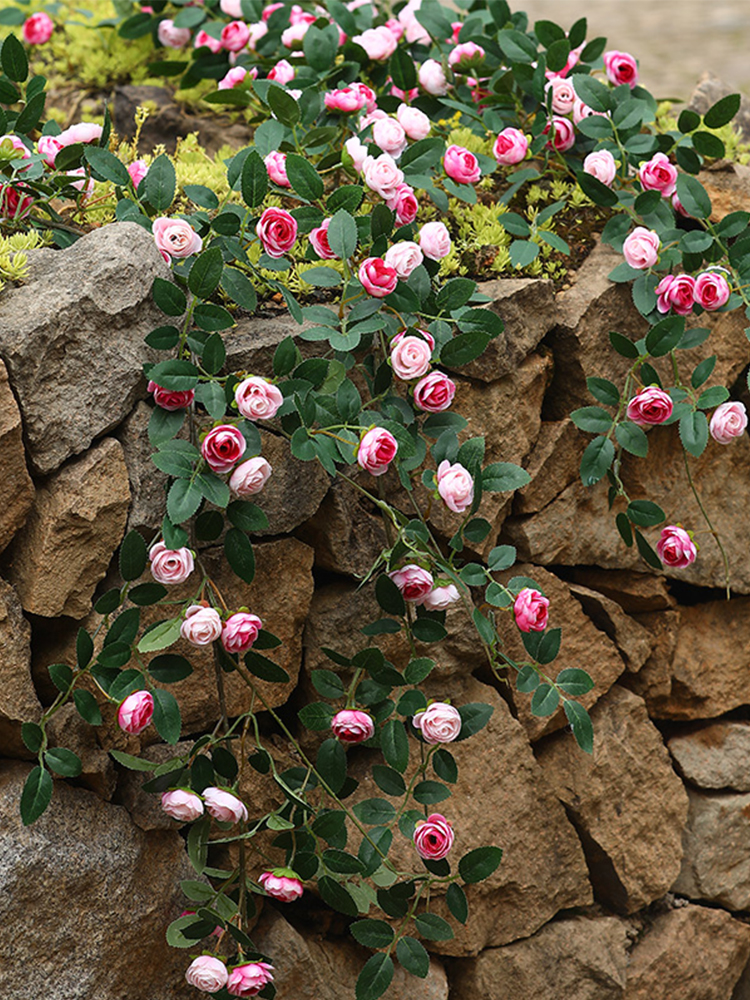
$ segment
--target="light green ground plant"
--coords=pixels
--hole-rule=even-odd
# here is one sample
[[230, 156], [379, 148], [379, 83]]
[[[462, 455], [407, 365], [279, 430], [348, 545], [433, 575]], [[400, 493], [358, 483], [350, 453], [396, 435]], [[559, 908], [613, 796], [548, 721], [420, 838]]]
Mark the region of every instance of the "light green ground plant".
[[28, 232], [19, 232], [6, 236], [0, 235], [0, 290], [4, 289], [6, 282], [22, 283], [28, 276], [29, 269], [27, 251], [52, 244], [50, 233], [32, 230]]

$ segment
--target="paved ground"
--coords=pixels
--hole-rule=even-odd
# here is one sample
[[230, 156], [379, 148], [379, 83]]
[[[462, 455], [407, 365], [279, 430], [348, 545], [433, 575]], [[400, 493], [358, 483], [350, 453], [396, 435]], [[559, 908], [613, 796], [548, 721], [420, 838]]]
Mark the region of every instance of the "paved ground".
[[697, 79], [704, 70], [711, 70], [733, 87], [750, 95], [750, 0], [509, 0], [512, 10], [525, 10], [532, 22], [539, 19], [553, 20], [567, 30], [578, 18], [585, 16], [588, 21], [588, 37], [606, 36], [610, 47], [630, 52], [639, 60], [642, 83], [658, 98], [688, 98]]

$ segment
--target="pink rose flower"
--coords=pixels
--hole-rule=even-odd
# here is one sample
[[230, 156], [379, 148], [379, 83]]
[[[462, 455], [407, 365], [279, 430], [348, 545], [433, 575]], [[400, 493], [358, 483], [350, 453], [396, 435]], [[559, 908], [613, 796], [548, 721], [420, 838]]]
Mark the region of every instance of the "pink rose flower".
[[452, 244], [450, 235], [444, 223], [440, 222], [429, 222], [422, 226], [418, 236], [420, 248], [426, 257], [436, 261], [443, 259], [450, 253]]
[[134, 161], [127, 166], [127, 170], [135, 189], [137, 190], [141, 182], [145, 177], [148, 172], [148, 165], [145, 160], [139, 159]]
[[[197, 33], [193, 41], [194, 48], [207, 47], [212, 53], [216, 54], [222, 50], [222, 46], [221, 41], [208, 34], [206, 31], [201, 29]], [[221, 87], [223, 81], [218, 84], [219, 89], [226, 89]], [[224, 80], [228, 79], [225, 76]]]
[[342, 743], [353, 745], [366, 741], [374, 735], [375, 730], [374, 723], [370, 715], [366, 711], [351, 709], [343, 709], [336, 713], [331, 721], [331, 728], [336, 738]]
[[473, 478], [468, 471], [459, 463], [452, 464], [447, 460], [443, 460], [439, 465], [437, 471], [437, 484], [438, 492], [448, 508], [457, 513], [462, 513], [472, 506], [474, 498], [474, 483]]
[[241, 800], [231, 793], [214, 786], [209, 786], [203, 792], [205, 808], [214, 819], [232, 824], [247, 820], [248, 812]]
[[609, 81], [615, 85], [628, 84], [632, 90], [638, 81], [638, 70], [635, 58], [628, 53], [615, 50], [611, 50], [604, 53], [603, 58], [606, 74]]
[[253, 962], [236, 967], [231, 971], [227, 984], [227, 990], [230, 994], [241, 998], [255, 996], [269, 983], [273, 981], [273, 966], [265, 962]]
[[717, 271], [707, 271], [702, 273], [695, 279], [694, 292], [694, 301], [707, 311], [714, 311], [723, 307], [729, 299], [731, 291], [725, 275]]
[[404, 91], [397, 87], [391, 82], [390, 94], [402, 101], [414, 101], [419, 95], [419, 88], [413, 88], [408, 91]]
[[664, 565], [678, 569], [685, 568], [695, 561], [697, 554], [697, 548], [688, 531], [679, 526], [669, 525], [662, 529], [660, 539], [656, 547], [657, 555]]
[[24, 42], [30, 45], [38, 45], [46, 43], [50, 38], [54, 29], [54, 23], [50, 17], [44, 12], [38, 12], [25, 20], [22, 29], [22, 35]]
[[397, 586], [405, 600], [417, 604], [421, 604], [426, 595], [433, 589], [434, 580], [430, 572], [415, 564], [407, 564], [399, 569], [387, 574]]
[[386, 473], [390, 464], [397, 453], [398, 445], [394, 436], [384, 428], [374, 427], [365, 433], [360, 442], [357, 453], [357, 461], [361, 468], [378, 477]]
[[460, 714], [456, 708], [446, 703], [436, 702], [429, 705], [427, 709], [416, 713], [413, 719], [413, 726], [420, 730], [425, 741], [430, 744], [448, 743], [454, 741], [460, 733], [462, 722]]
[[56, 142], [62, 147], [79, 143], [85, 143], [98, 142], [102, 136], [103, 126], [93, 123], [77, 123], [60, 132], [55, 138]]
[[296, 69], [285, 59], [281, 59], [275, 65], [267, 74], [267, 79], [272, 80], [280, 84], [285, 85], [292, 81], [295, 77], [296, 73]]
[[359, 132], [363, 131], [369, 126], [374, 125], [374, 123], [378, 121], [389, 120], [389, 117], [386, 112], [376, 107], [360, 119], [357, 127]]
[[191, 644], [197, 647], [207, 646], [220, 637], [222, 632], [222, 622], [218, 611], [214, 608], [196, 604], [188, 607], [185, 613], [185, 618], [181, 624], [180, 630], [181, 636]]
[[223, 424], [210, 430], [203, 440], [201, 446], [201, 455], [214, 473], [225, 473], [230, 471], [245, 452], [247, 446], [246, 441], [240, 430], [234, 425]]
[[290, 189], [291, 185], [286, 174], [286, 154], [278, 151], [271, 151], [264, 159], [264, 161], [270, 180], [278, 186]]
[[363, 48], [371, 60], [378, 61], [385, 61], [395, 52], [397, 41], [390, 29], [386, 25], [368, 29], [352, 38], [353, 42]]
[[386, 200], [387, 207], [396, 213], [396, 220], [399, 225], [405, 225], [409, 224], [415, 220], [418, 210], [419, 205], [413, 189], [408, 184], [402, 183], [396, 189], [393, 195]]
[[280, 868], [273, 871], [266, 871], [259, 876], [258, 882], [265, 890], [268, 895], [284, 902], [291, 902], [301, 897], [304, 891], [301, 880], [289, 869]]
[[261, 492], [272, 472], [272, 467], [264, 457], [258, 456], [245, 461], [236, 467], [229, 480], [229, 489], [237, 496], [243, 499], [247, 499]]
[[220, 39], [223, 48], [228, 51], [233, 52], [238, 52], [246, 46], [250, 36], [250, 30], [247, 24], [240, 20], [229, 22], [222, 30]]
[[58, 137], [49, 135], [41, 135], [37, 142], [37, 151], [43, 158], [46, 165], [50, 167], [54, 166], [56, 156], [60, 149], [64, 148], [64, 144], [59, 141]]
[[627, 418], [639, 426], [644, 427], [661, 424], [671, 416], [673, 409], [672, 400], [668, 393], [656, 386], [650, 386], [644, 389], [630, 400], [627, 407]]
[[335, 113], [346, 114], [351, 114], [360, 111], [365, 107], [366, 102], [366, 98], [358, 89], [349, 86], [324, 93], [324, 102], [326, 109]]
[[573, 108], [573, 121], [575, 125], [577, 125], [586, 118], [596, 115], [607, 117], [604, 113], [596, 112], [582, 101], [576, 97]]
[[499, 165], [514, 165], [522, 161], [526, 156], [528, 149], [528, 140], [523, 132], [515, 128], [508, 127], [502, 130], [498, 135], [493, 146], [493, 153]]
[[282, 392], [276, 386], [259, 376], [250, 376], [237, 385], [235, 389], [235, 402], [241, 415], [249, 420], [269, 419], [273, 418], [283, 402]]
[[377, 157], [367, 156], [364, 161], [362, 169], [364, 180], [367, 186], [386, 200], [394, 196], [398, 188], [404, 181], [404, 174], [398, 167], [394, 159], [386, 152]]
[[351, 158], [354, 169], [359, 173], [361, 173], [365, 161], [369, 155], [368, 148], [357, 136], [353, 136], [344, 142], [344, 147], [347, 153]]
[[186, 546], [175, 550], [167, 549], [164, 541], [157, 541], [149, 551], [150, 568], [152, 575], [157, 582], [167, 585], [174, 585], [182, 583], [188, 579], [194, 568], [194, 560], [192, 552]]
[[481, 171], [476, 156], [466, 149], [455, 144], [449, 146], [446, 150], [443, 161], [445, 171], [448, 177], [459, 183], [474, 183], [481, 178]]
[[676, 168], [664, 153], [657, 152], [649, 161], [642, 163], [639, 169], [639, 179], [644, 190], [658, 190], [663, 197], [669, 197], [675, 193], [678, 173]]
[[723, 445], [730, 444], [734, 439], [743, 435], [748, 425], [748, 419], [745, 405], [738, 401], [728, 401], [717, 407], [710, 421], [709, 428], [711, 435], [716, 442]]
[[642, 226], [638, 226], [625, 239], [623, 247], [623, 254], [626, 262], [633, 268], [642, 270], [650, 268], [657, 262], [660, 243], [657, 233]]
[[448, 55], [448, 62], [450, 66], [454, 68], [462, 64], [472, 64], [477, 65], [482, 62], [486, 54], [484, 48], [476, 43], [471, 42], [460, 43], [455, 46]]
[[202, 816], [204, 811], [202, 799], [195, 793], [181, 789], [176, 789], [162, 794], [161, 801], [162, 808], [171, 818], [181, 822], [191, 822]]
[[657, 309], [664, 314], [672, 308], [677, 315], [689, 315], [693, 309], [695, 280], [691, 275], [681, 274], [677, 276], [667, 275], [661, 279], [655, 290], [657, 298]]
[[181, 259], [200, 252], [202, 248], [202, 240], [189, 223], [180, 219], [173, 219], [166, 217], [159, 217], [153, 220], [152, 228], [156, 246], [162, 254], [175, 259]]
[[327, 235], [329, 226], [331, 221], [330, 217], [324, 220], [319, 227], [313, 229], [309, 234], [309, 240], [318, 256], [322, 259], [336, 259], [337, 255], [331, 250]]
[[396, 289], [398, 281], [398, 275], [396, 269], [389, 266], [382, 258], [370, 257], [364, 260], [360, 266], [358, 273], [359, 280], [366, 292], [376, 298], [384, 298]]
[[300, 22], [292, 25], [283, 32], [281, 36], [281, 42], [287, 48], [294, 50], [301, 50], [303, 46], [304, 37], [308, 30], [310, 25], [306, 22]]
[[[263, 8], [261, 16], [264, 21], [268, 21], [271, 15], [274, 11], [283, 7], [283, 3], [279, 2], [275, 2], [277, 3], [272, 3]], [[222, 4], [226, 0], [221, 0]]]
[[398, 160], [408, 143], [405, 131], [400, 123], [396, 120], [386, 116], [374, 122], [372, 130], [373, 140], [382, 151]]
[[443, 96], [448, 93], [449, 85], [441, 64], [441, 63], [434, 59], [428, 59], [419, 66], [418, 75], [418, 80], [423, 89], [428, 93], [434, 96]]
[[575, 143], [575, 132], [574, 125], [569, 119], [557, 116], [553, 116], [552, 120], [548, 122], [542, 132], [544, 134], [549, 134], [552, 129], [554, 129], [554, 135], [547, 143], [548, 148], [553, 148], [559, 152], [564, 152], [570, 149]]
[[521, 590], [515, 600], [513, 608], [516, 625], [523, 632], [537, 631], [542, 632], [547, 627], [549, 599], [543, 596], [538, 590], [526, 587]]
[[170, 411], [188, 408], [194, 400], [195, 390], [166, 390], [150, 380], [147, 386], [147, 391], [153, 393], [155, 404], [161, 408]]
[[422, 337], [404, 336], [393, 342], [391, 346], [390, 360], [394, 373], [399, 379], [408, 380], [422, 377], [429, 369], [431, 360], [432, 348]]
[[460, 599], [459, 593], [454, 584], [448, 584], [447, 586], [435, 587], [425, 596], [421, 603], [424, 608], [431, 611], [440, 611], [445, 609]]
[[[430, 351], [433, 351], [435, 346], [435, 339], [428, 331], [417, 327], [417, 331], [422, 338], [430, 345]], [[402, 340], [408, 334], [404, 327], [391, 339], [391, 348]]]
[[371, 113], [375, 111], [377, 106], [377, 98], [373, 89], [362, 82], [356, 81], [349, 85], [359, 92], [365, 102], [364, 107], [367, 112]]
[[404, 33], [404, 27], [401, 22], [394, 18], [391, 18], [386, 21], [385, 25], [393, 35], [397, 42], [400, 40]]
[[[249, 31], [250, 32], [247, 44], [247, 48], [252, 51], [256, 51], [257, 42], [265, 36], [268, 32], [267, 24], [262, 20], [259, 22], [254, 22], [248, 25]], [[257, 78], [257, 67], [252, 67], [249, 71], [253, 77], [253, 79]]]
[[427, 820], [420, 820], [416, 824], [413, 836], [415, 847], [418, 853], [423, 859], [433, 861], [441, 860], [447, 856], [453, 845], [455, 835], [450, 822], [441, 814], [434, 813], [428, 816]]
[[424, 113], [418, 109], [403, 103], [398, 106], [396, 113], [397, 118], [407, 136], [411, 139], [417, 141], [428, 137], [431, 131], [431, 121]]
[[558, 75], [549, 78], [544, 91], [552, 90], [552, 110], [555, 115], [566, 115], [572, 112], [577, 96], [575, 92], [572, 80]]
[[231, 68], [223, 78], [217, 83], [217, 90], [233, 89], [243, 83], [248, 75], [248, 70], [243, 67], [236, 66]]
[[34, 198], [29, 195], [23, 194], [18, 188], [6, 183], [0, 189], [0, 217], [7, 219], [17, 220], [29, 214], [34, 203]]
[[296, 241], [298, 228], [297, 223], [293, 216], [285, 210], [278, 208], [272, 207], [264, 210], [256, 226], [256, 231], [266, 253], [271, 257], [279, 258], [289, 251]]
[[446, 375], [438, 370], [429, 373], [414, 386], [414, 403], [420, 410], [431, 413], [441, 412], [448, 409], [451, 405], [456, 391], [456, 384]]
[[223, 962], [211, 955], [201, 955], [194, 960], [188, 968], [185, 974], [185, 978], [188, 984], [204, 992], [211, 993], [216, 993], [226, 985], [229, 974], [227, 969]]
[[119, 705], [117, 718], [119, 727], [125, 732], [132, 735], [137, 735], [147, 728], [151, 722], [154, 710], [154, 702], [152, 694], [144, 689], [128, 695]]
[[612, 153], [607, 150], [599, 150], [588, 154], [583, 161], [583, 171], [592, 176], [610, 188], [616, 175], [616, 163]]
[[389, 248], [383, 258], [386, 265], [395, 269], [398, 277], [403, 280], [408, 279], [415, 269], [423, 263], [423, 254], [418, 244], [412, 241], [400, 241]]
[[236, 612], [227, 619], [223, 626], [221, 637], [222, 643], [228, 653], [240, 653], [244, 652], [253, 646], [262, 627], [262, 620], [257, 616], [248, 612]]
[[[81, 179], [77, 181], [68, 180], [72, 187], [82, 193], [82, 199], [85, 200], [91, 197], [95, 188], [95, 183], [92, 177], [86, 178], [86, 170], [83, 166], [78, 168], [67, 170], [68, 177], [73, 176], [79, 176]], [[162, 255], [167, 259], [166, 255], [162, 250]]]
[[158, 42], [163, 46], [178, 49], [182, 48], [191, 42], [191, 33], [190, 29], [176, 27], [171, 19], [163, 19], [159, 24], [157, 31]]

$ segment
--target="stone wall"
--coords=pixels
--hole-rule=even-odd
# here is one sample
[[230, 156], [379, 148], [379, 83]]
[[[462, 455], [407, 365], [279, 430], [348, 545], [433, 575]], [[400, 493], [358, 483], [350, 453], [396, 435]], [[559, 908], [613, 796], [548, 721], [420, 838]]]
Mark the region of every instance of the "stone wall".
[[[484, 286], [507, 329], [484, 356], [459, 374], [456, 408], [470, 420], [466, 435], [487, 434], [487, 460], [522, 462], [533, 481], [511, 501], [491, 494], [479, 510], [494, 526], [479, 556], [498, 542], [511, 542], [550, 598], [554, 623], [564, 627], [559, 667], [584, 667], [597, 684], [586, 698], [597, 734], [593, 758], [577, 750], [561, 713], [537, 720], [512, 685], [491, 683], [478, 658], [474, 634], [454, 609], [428, 696], [492, 703], [495, 715], [482, 734], [455, 747], [461, 779], [450, 809], [461, 852], [489, 842], [504, 848], [502, 865], [488, 881], [470, 889], [471, 919], [453, 941], [429, 944], [435, 956], [425, 981], [397, 973], [389, 998], [451, 1000], [748, 1000], [750, 996], [750, 701], [750, 561], [745, 558], [750, 442], [747, 436], [725, 449], [711, 445], [695, 466], [701, 490], [732, 558], [733, 598], [723, 601], [721, 556], [707, 535], [690, 569], [656, 575], [619, 541], [603, 488], [584, 489], [577, 467], [587, 440], [566, 418], [571, 408], [586, 404], [586, 375], [618, 376], [618, 360], [608, 346], [609, 329], [635, 336], [643, 326], [625, 288], [606, 279], [618, 256], [598, 246], [562, 292], [542, 280], [495, 281]], [[19, 735], [22, 720], [34, 720], [55, 697], [46, 666], [71, 659], [79, 626], [96, 627], [90, 599], [117, 579], [111, 560], [127, 527], [138, 527], [149, 540], [162, 517], [164, 479], [149, 462], [143, 336], [162, 321], [148, 297], [154, 275], [169, 275], [148, 233], [129, 223], [91, 233], [66, 251], [35, 250], [28, 284], [0, 296], [0, 550], [0, 918], [0, 991], [6, 1000], [42, 995], [55, 1000], [168, 1000], [197, 995], [182, 981], [186, 955], [166, 946], [163, 930], [184, 908], [178, 880], [190, 876], [183, 837], [140, 786], [143, 776], [116, 767], [105, 746], [164, 759], [153, 730], [128, 738], [117, 729], [110, 709], [101, 728], [91, 729], [69, 707], [55, 718], [51, 736], [83, 758], [83, 774], [75, 782], [58, 779], [51, 807], [31, 829], [22, 828], [17, 803], [30, 762]], [[370, 592], [356, 587], [383, 543], [382, 525], [363, 501], [314, 465], [291, 460], [283, 437], [262, 432], [274, 474], [261, 498], [273, 531], [257, 540], [258, 576], [250, 589], [221, 566], [221, 553], [204, 552], [233, 602], [250, 605], [283, 640], [283, 665], [293, 680], [266, 692], [290, 719], [311, 690], [310, 672], [325, 661], [322, 647], [355, 648], [357, 624], [373, 611]], [[290, 907], [265, 906], [255, 933], [260, 946], [276, 957], [278, 1000], [347, 1000], [367, 953], [346, 935], [346, 922], [308, 894]], [[636, 497], [647, 493], [677, 522], [703, 528], [675, 449], [676, 428], [654, 428], [649, 435], [651, 458], [626, 460], [623, 475]], [[241, 320], [227, 338], [230, 367], [268, 372], [274, 347], [296, 327], [284, 318]], [[717, 380], [740, 385], [748, 354], [743, 319], [737, 314], [713, 317], [710, 343], [684, 353], [685, 372], [708, 353], [717, 353]], [[197, 673], [175, 687], [189, 736], [210, 729], [219, 717], [212, 662], [191, 650]], [[255, 774], [242, 780], [244, 799], [265, 810], [274, 802], [275, 790]], [[247, 693], [227, 678], [229, 712], [248, 709]], [[409, 653], [386, 635], [382, 644], [397, 665]], [[505, 624], [510, 655], [521, 649], [515, 628]], [[434, 528], [448, 536], [453, 522], [440, 511]], [[278, 741], [280, 761], [290, 750]]]

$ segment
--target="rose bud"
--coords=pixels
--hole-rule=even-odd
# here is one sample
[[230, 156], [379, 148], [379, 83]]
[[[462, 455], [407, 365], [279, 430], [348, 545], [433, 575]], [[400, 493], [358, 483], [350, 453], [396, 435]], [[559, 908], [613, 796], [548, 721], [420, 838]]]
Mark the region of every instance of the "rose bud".
[[542, 131], [542, 134], [549, 134], [551, 130], [555, 130], [553, 136], [547, 143], [548, 147], [553, 148], [559, 152], [565, 152], [570, 149], [575, 143], [575, 131], [573, 123], [569, 119], [558, 116], [553, 116]]
[[362, 34], [353, 37], [352, 41], [363, 49], [372, 61], [384, 61], [390, 58], [397, 46], [397, 40], [387, 26], [383, 25], [378, 27], [366, 29]]
[[190, 29], [176, 27], [171, 19], [164, 19], [159, 22], [157, 33], [159, 43], [163, 46], [179, 49], [190, 43], [191, 37]]
[[137, 190], [141, 182], [145, 177], [148, 172], [148, 165], [144, 159], [138, 159], [127, 165], [127, 170], [135, 189]]
[[266, 871], [259, 876], [258, 882], [265, 890], [268, 895], [284, 902], [292, 902], [301, 897], [304, 891], [302, 883], [298, 876], [289, 868], [278, 868], [271, 871]]
[[462, 513], [472, 506], [474, 498], [474, 483], [473, 478], [468, 471], [459, 463], [452, 464], [447, 460], [443, 460], [438, 467], [436, 476], [438, 492], [448, 508], [457, 513]]
[[174, 411], [187, 408], [192, 404], [195, 394], [195, 390], [185, 390], [181, 391], [171, 390], [167, 390], [157, 385], [153, 381], [149, 381], [147, 387], [147, 391], [153, 393], [155, 403], [162, 409], [170, 411]]
[[521, 590], [515, 600], [513, 608], [516, 625], [522, 632], [543, 631], [547, 627], [549, 599], [543, 596], [538, 590], [526, 587]]
[[268, 984], [273, 981], [273, 966], [263, 961], [249, 963], [234, 968], [230, 973], [226, 986], [229, 994], [240, 998], [255, 996]]
[[188, 548], [184, 547], [174, 550], [168, 549], [162, 540], [153, 545], [149, 551], [150, 567], [152, 575], [157, 582], [167, 585], [179, 584], [188, 579], [194, 568], [194, 561], [192, 553]]
[[275, 65], [267, 74], [267, 79], [272, 80], [282, 85], [288, 84], [295, 78], [296, 70], [286, 59], [281, 59]]
[[202, 248], [202, 240], [189, 223], [179, 219], [171, 219], [167, 217], [160, 217], [153, 220], [152, 229], [156, 245], [168, 263], [170, 258], [181, 259], [200, 252]]
[[327, 232], [332, 218], [326, 218], [319, 227], [314, 228], [309, 234], [308, 238], [319, 258], [324, 259], [336, 259], [337, 255], [331, 249], [328, 240]]
[[204, 814], [203, 802], [199, 795], [193, 792], [181, 789], [164, 792], [161, 798], [162, 809], [172, 818], [180, 822], [192, 822]]
[[362, 171], [365, 184], [387, 201], [393, 197], [399, 187], [404, 181], [404, 173], [397, 165], [394, 159], [390, 154], [383, 152], [379, 157], [373, 157], [368, 155], [362, 165]]
[[264, 159], [264, 163], [270, 180], [278, 186], [286, 188], [290, 188], [291, 184], [288, 179], [286, 171], [286, 154], [278, 151], [270, 151]]
[[459, 593], [454, 584], [448, 584], [447, 586], [435, 587], [422, 599], [421, 604], [426, 610], [435, 611], [440, 611], [445, 609], [460, 599]]
[[425, 860], [436, 861], [446, 857], [452, 847], [455, 835], [450, 822], [442, 815], [438, 813], [429, 815], [426, 821], [418, 821], [415, 827], [413, 838], [417, 853]]
[[224, 648], [230, 653], [241, 653], [252, 647], [262, 627], [262, 620], [257, 616], [248, 612], [237, 612], [228, 618], [224, 624], [221, 637]]
[[632, 90], [638, 81], [638, 70], [636, 61], [633, 56], [628, 53], [615, 50], [611, 50], [604, 53], [603, 58], [606, 74], [609, 81], [615, 85], [628, 84]]
[[401, 103], [396, 112], [397, 118], [407, 136], [416, 141], [423, 139], [428, 137], [431, 131], [431, 122], [427, 115], [418, 109], [404, 103]]
[[655, 288], [655, 293], [657, 297], [657, 309], [662, 313], [668, 313], [671, 307], [676, 314], [685, 316], [692, 312], [695, 299], [694, 297], [695, 279], [687, 274], [673, 275], [669, 274], [664, 276]]
[[660, 245], [660, 240], [656, 232], [638, 225], [625, 240], [623, 246], [623, 254], [627, 263], [633, 268], [642, 270], [650, 268], [657, 262]]
[[24, 21], [22, 28], [22, 36], [24, 41], [30, 45], [37, 45], [46, 43], [50, 38], [54, 29], [54, 23], [50, 17], [44, 12], [39, 12], [32, 15]]
[[630, 400], [627, 407], [627, 418], [639, 426], [644, 427], [661, 424], [672, 416], [673, 406], [671, 398], [668, 393], [656, 386], [649, 386], [643, 390]]
[[279, 208], [272, 207], [264, 210], [256, 226], [256, 232], [263, 246], [264, 251], [270, 256], [277, 258], [281, 257], [290, 250], [296, 241], [298, 228], [296, 220], [289, 212]]
[[433, 371], [428, 374], [417, 383], [414, 388], [414, 403], [417, 408], [423, 411], [433, 413], [442, 412], [450, 407], [454, 397], [456, 389], [455, 383], [444, 373], [437, 371]]
[[272, 472], [272, 468], [265, 458], [258, 456], [242, 463], [235, 468], [229, 480], [229, 489], [238, 497], [246, 499], [261, 492]]
[[416, 218], [419, 206], [414, 189], [407, 184], [401, 183], [396, 189], [392, 196], [386, 199], [387, 207], [396, 213], [396, 222], [400, 225], [406, 225], [412, 223]]
[[370, 715], [365, 711], [352, 709], [343, 709], [334, 715], [331, 721], [331, 728], [336, 738], [342, 743], [354, 745], [371, 738], [375, 730], [373, 721]]
[[738, 401], [728, 401], [717, 407], [712, 416], [709, 426], [710, 434], [716, 442], [723, 445], [730, 444], [734, 439], [743, 435], [748, 425], [748, 419], [745, 405]]
[[234, 823], [247, 820], [248, 814], [246, 807], [235, 795], [217, 787], [211, 786], [204, 789], [203, 797], [206, 809], [213, 818], [221, 822]]
[[357, 453], [357, 461], [361, 468], [375, 476], [384, 475], [398, 450], [397, 441], [391, 433], [383, 428], [375, 427], [364, 434], [360, 442]]
[[399, 122], [387, 116], [377, 120], [373, 123], [372, 134], [375, 144], [384, 152], [398, 159], [406, 148], [408, 143], [405, 131]]
[[233, 21], [225, 25], [221, 33], [221, 44], [224, 49], [231, 52], [238, 52], [245, 47], [250, 37], [250, 29], [248, 25], [242, 21]]
[[429, 222], [421, 227], [418, 237], [420, 248], [425, 256], [436, 261], [441, 260], [451, 252], [451, 238], [445, 225], [441, 222]]
[[144, 689], [128, 695], [119, 705], [117, 718], [119, 727], [125, 732], [132, 735], [139, 735], [151, 722], [154, 710], [154, 702], [152, 694]]
[[421, 65], [418, 70], [418, 75], [419, 83], [426, 92], [434, 96], [443, 96], [448, 93], [449, 85], [441, 63], [434, 59], [427, 59]]
[[607, 187], [611, 187], [615, 177], [617, 168], [615, 160], [611, 152], [607, 150], [599, 150], [588, 154], [583, 161], [583, 171], [588, 174], [594, 177]]
[[528, 141], [523, 132], [517, 129], [509, 127], [504, 129], [498, 134], [493, 147], [493, 153], [499, 165], [514, 165], [520, 162], [525, 158], [528, 148]]
[[188, 984], [204, 992], [211, 993], [216, 993], [226, 985], [229, 974], [227, 969], [223, 962], [211, 955], [201, 955], [194, 960], [188, 968], [185, 974], [185, 978]]
[[678, 173], [676, 168], [665, 154], [658, 151], [650, 160], [641, 164], [639, 170], [639, 179], [644, 190], [658, 190], [663, 197], [669, 197], [675, 193]]
[[207, 646], [220, 637], [222, 632], [222, 623], [220, 615], [215, 608], [198, 605], [190, 605], [186, 610], [185, 618], [181, 624], [180, 631], [182, 637], [191, 644], [197, 647]]
[[695, 561], [697, 554], [697, 547], [691, 537], [689, 532], [679, 526], [669, 525], [662, 529], [660, 539], [656, 547], [657, 555], [664, 565], [674, 568], [685, 568]]
[[429, 370], [432, 351], [430, 344], [420, 337], [410, 336], [403, 336], [391, 345], [390, 361], [395, 375], [400, 379], [407, 380], [418, 378], [424, 375]]
[[391, 580], [395, 583], [405, 600], [419, 605], [424, 598], [433, 588], [434, 580], [430, 572], [415, 564], [408, 564], [399, 569], [388, 573]]
[[219, 425], [208, 432], [201, 445], [201, 455], [214, 473], [225, 473], [231, 470], [244, 453], [247, 446], [246, 441], [240, 430], [233, 425]]
[[448, 177], [459, 183], [474, 183], [481, 178], [481, 169], [475, 155], [468, 150], [457, 145], [450, 145], [446, 150], [443, 160], [444, 169]]
[[235, 401], [241, 415], [249, 420], [270, 419], [274, 416], [283, 403], [283, 397], [281, 392], [276, 386], [259, 376], [251, 376], [237, 385], [235, 389]]
[[694, 292], [694, 301], [707, 311], [714, 311], [723, 307], [729, 299], [731, 292], [727, 279], [722, 273], [715, 271], [707, 271], [702, 273], [695, 279]]
[[572, 112], [577, 95], [576, 95], [572, 81], [562, 76], [555, 75], [549, 78], [544, 91], [552, 90], [552, 110], [555, 115], [567, 115]]
[[454, 741], [460, 733], [462, 722], [460, 714], [456, 708], [446, 703], [435, 702], [426, 709], [415, 714], [413, 721], [414, 727], [420, 730], [425, 741], [430, 744], [446, 743]]

